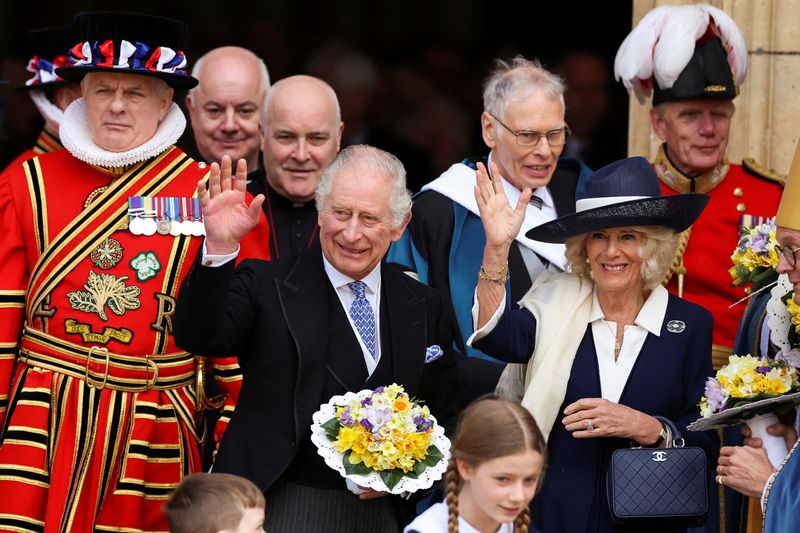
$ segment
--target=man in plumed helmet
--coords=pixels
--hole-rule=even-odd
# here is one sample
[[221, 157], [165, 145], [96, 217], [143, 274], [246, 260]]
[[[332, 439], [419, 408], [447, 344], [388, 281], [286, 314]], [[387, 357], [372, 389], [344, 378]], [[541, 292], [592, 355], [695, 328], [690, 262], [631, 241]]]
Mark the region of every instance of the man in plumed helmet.
[[[134, 13], [79, 13], [75, 19], [76, 42], [69, 51], [68, 64], [55, 70], [59, 77], [81, 84], [82, 96], [66, 109], [59, 128], [65, 149], [40, 155], [2, 174], [0, 186], [0, 344], [0, 530], [57, 532], [76, 531], [167, 531], [161, 507], [184, 476], [201, 468], [195, 417], [202, 390], [195, 391], [197, 365], [194, 356], [177, 348], [172, 337], [172, 319], [177, 291], [203, 241], [203, 216], [196, 197], [197, 185], [210, 172], [206, 164], [196, 162], [174, 146], [187, 122], [173, 101], [173, 91], [192, 87], [198, 82], [186, 74], [187, 61], [181, 50], [187, 26], [175, 20]], [[255, 243], [266, 242], [265, 224], [247, 236]], [[241, 254], [261, 248], [242, 241]]]
[[642, 103], [652, 93], [651, 123], [655, 133], [663, 142], [653, 163], [659, 176], [664, 194], [694, 192], [710, 194], [709, 206], [689, 231], [684, 232], [667, 285], [669, 290], [712, 311], [715, 323], [713, 336], [715, 365], [723, 363], [731, 353], [739, 319], [745, 306], [728, 307], [745, 295], [742, 287], [732, 287], [728, 271], [731, 266], [730, 256], [737, 244], [740, 228], [754, 226], [775, 215], [781, 193], [781, 180], [747, 159], [741, 165], [728, 162], [726, 155], [728, 138], [735, 107], [733, 102], [746, 75], [747, 50], [741, 33], [733, 20], [723, 11], [707, 5], [662, 5], [649, 12], [632, 31], [619, 48], [615, 61], [615, 74]]
[[75, 40], [72, 25], [67, 25], [31, 30], [29, 34], [32, 56], [26, 69], [34, 75], [17, 89], [26, 91], [37, 108], [45, 123], [33, 147], [18, 155], [7, 168], [12, 168], [37, 155], [62, 148], [58, 133], [63, 112], [73, 101], [81, 96], [80, 84], [62, 79], [55, 72], [56, 68], [66, 65], [68, 49], [75, 44]]

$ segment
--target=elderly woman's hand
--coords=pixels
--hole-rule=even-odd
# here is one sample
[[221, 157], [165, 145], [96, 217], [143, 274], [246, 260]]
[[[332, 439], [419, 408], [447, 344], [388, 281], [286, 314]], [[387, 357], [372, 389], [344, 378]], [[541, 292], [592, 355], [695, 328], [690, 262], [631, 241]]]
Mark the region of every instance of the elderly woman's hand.
[[500, 178], [500, 173], [495, 164], [491, 163], [492, 177], [490, 178], [485, 167], [482, 163], [478, 163], [476, 173], [476, 186], [474, 191], [481, 218], [486, 236], [486, 252], [491, 252], [507, 256], [508, 249], [519, 232], [525, 218], [526, 208], [532, 193], [531, 189], [525, 189], [522, 193], [515, 208], [510, 205]]
[[603, 398], [583, 398], [567, 406], [564, 412], [565, 416], [562, 420], [566, 430], [570, 431], [575, 438], [616, 437], [632, 439], [645, 446], [654, 444], [658, 440], [662, 426], [656, 418], [624, 405], [609, 401]]
[[718, 463], [716, 481], [721, 485], [728, 486], [746, 496], [760, 498], [767, 481], [774, 470], [763, 448], [755, 448], [748, 446], [727, 446], [721, 448]]

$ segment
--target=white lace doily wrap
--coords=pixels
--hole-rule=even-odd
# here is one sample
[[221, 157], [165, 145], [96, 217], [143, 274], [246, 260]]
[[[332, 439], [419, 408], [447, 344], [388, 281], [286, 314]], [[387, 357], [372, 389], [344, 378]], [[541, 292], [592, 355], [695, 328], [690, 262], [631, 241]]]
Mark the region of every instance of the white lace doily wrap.
[[59, 130], [59, 135], [64, 146], [72, 155], [81, 161], [94, 165], [109, 167], [120, 167], [137, 163], [151, 158], [163, 152], [178, 141], [186, 126], [186, 120], [180, 108], [173, 102], [164, 118], [159, 124], [155, 134], [150, 139], [139, 146], [123, 152], [111, 152], [100, 147], [93, 142], [88, 123], [84, 98], [79, 98], [70, 104], [65, 111]]
[[778, 284], [771, 289], [771, 297], [767, 304], [766, 309], [768, 320], [768, 326], [770, 330], [770, 339], [780, 350], [786, 356], [800, 356], [800, 349], [791, 347], [788, 338], [789, 329], [795, 327], [791, 322], [791, 317], [784, 303], [780, 300], [786, 293], [792, 291], [793, 287], [786, 274], [781, 274], [778, 278]]
[[343, 477], [352, 481], [358, 485], [393, 494], [410, 493], [429, 488], [445, 474], [450, 456], [450, 440], [444, 435], [444, 431], [433, 416], [430, 417], [434, 424], [432, 444], [436, 446], [444, 457], [436, 465], [427, 467], [424, 472], [415, 479], [404, 476], [391, 490], [387, 487], [377, 472], [372, 472], [368, 475], [346, 474], [343, 462], [343, 454], [337, 451], [321, 426], [336, 415], [336, 406], [343, 406], [360, 397], [365, 390], [358, 393], [349, 392], [343, 396], [334, 396], [328, 403], [320, 405], [320, 410], [313, 415], [311, 440], [316, 445], [318, 453], [329, 467], [340, 473]]

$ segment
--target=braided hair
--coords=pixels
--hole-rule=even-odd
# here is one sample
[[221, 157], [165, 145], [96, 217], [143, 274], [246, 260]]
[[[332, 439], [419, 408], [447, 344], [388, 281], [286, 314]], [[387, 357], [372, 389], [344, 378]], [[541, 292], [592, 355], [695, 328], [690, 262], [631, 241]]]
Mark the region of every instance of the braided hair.
[[[463, 485], [463, 481], [457, 467], [457, 461], [462, 461], [474, 467], [496, 458], [523, 453], [530, 450], [541, 454], [544, 465], [546, 460], [545, 442], [541, 432], [531, 414], [519, 404], [506, 400], [491, 397], [478, 400], [469, 406], [462, 414], [451, 449], [451, 455], [446, 477], [446, 503], [448, 511], [448, 533], [458, 533], [458, 495]], [[527, 505], [514, 520], [514, 533], [527, 533], [531, 522], [529, 507]], [[539, 487], [544, 472], [539, 477]]]

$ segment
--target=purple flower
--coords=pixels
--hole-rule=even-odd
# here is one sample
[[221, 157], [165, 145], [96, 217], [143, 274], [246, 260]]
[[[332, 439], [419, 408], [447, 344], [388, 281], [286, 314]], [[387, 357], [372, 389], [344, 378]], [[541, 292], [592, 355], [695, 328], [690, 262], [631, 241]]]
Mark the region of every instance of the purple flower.
[[369, 428], [365, 425], [364, 427], [372, 431], [373, 434], [377, 433], [383, 426], [387, 422], [391, 421], [391, 411], [387, 409], [379, 409], [369, 408], [365, 410], [366, 419], [370, 424]]
[[360, 423], [363, 427], [369, 431], [371, 431], [373, 430], [373, 426], [370, 422], [370, 421], [366, 419], [362, 419], [360, 422]]
[[380, 386], [374, 389], [375, 394], [376, 393], [382, 393], [384, 391], [384, 387], [382, 386]]
[[369, 405], [372, 405], [372, 397], [367, 397], [363, 399], [362, 398], [361, 405], [363, 407], [365, 407]]
[[769, 242], [769, 234], [766, 234], [761, 231], [762, 228], [759, 228], [759, 231], [752, 238], [750, 242], [751, 247], [754, 251], [759, 253], [763, 253], [767, 252], [767, 245]]
[[772, 368], [769, 364], [769, 362], [762, 359], [759, 364], [756, 368], [756, 372], [760, 374], [765, 374], [763, 375], [769, 374], [769, 371], [773, 369]]
[[721, 411], [725, 406], [727, 399], [720, 382], [716, 378], [708, 377], [705, 389], [705, 396], [707, 399], [709, 408], [715, 413]]
[[789, 366], [800, 369], [800, 350], [793, 349], [787, 354], [785, 354], [781, 351], [776, 354], [775, 360], [780, 361], [786, 362]]
[[348, 407], [347, 409], [343, 410], [340, 414], [339, 420], [342, 425], [349, 426], [353, 426], [355, 422]]
[[417, 416], [413, 419], [418, 432], [423, 432], [423, 433], [427, 431], [431, 428], [432, 424], [432, 420], [427, 419], [421, 416]]

